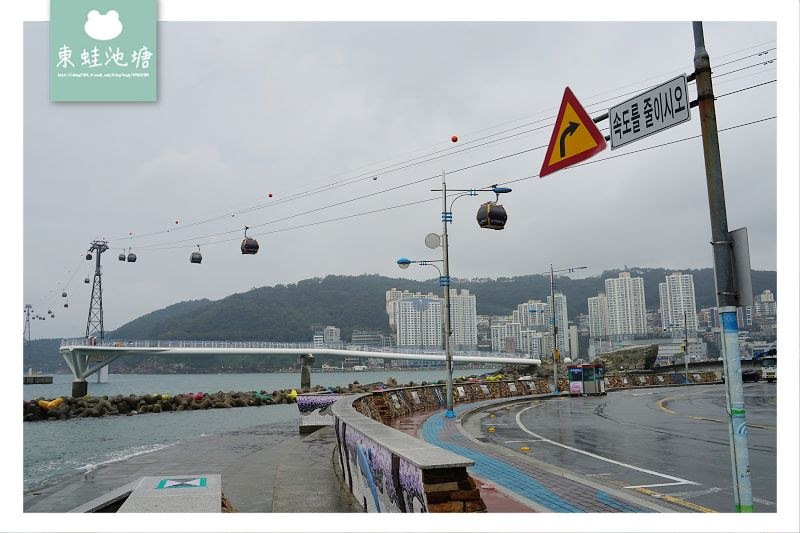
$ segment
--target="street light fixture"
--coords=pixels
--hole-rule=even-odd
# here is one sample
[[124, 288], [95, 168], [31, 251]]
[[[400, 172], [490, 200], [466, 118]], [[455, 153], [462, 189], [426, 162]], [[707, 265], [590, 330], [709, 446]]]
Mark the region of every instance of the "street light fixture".
[[[441, 246], [443, 256], [442, 261], [444, 273], [440, 272], [439, 285], [443, 287], [444, 305], [443, 311], [445, 328], [444, 337], [444, 344], [447, 375], [446, 386], [446, 405], [445, 418], [452, 418], [456, 416], [453, 407], [453, 387], [452, 380], [453, 368], [452, 363], [450, 299], [449, 248], [447, 223], [452, 223], [452, 208], [455, 200], [464, 196], [477, 196], [477, 192], [494, 192], [497, 200], [482, 205], [478, 212], [477, 219], [479, 226], [486, 229], [502, 230], [505, 226], [507, 219], [507, 214], [503, 206], [499, 204], [499, 195], [511, 192], [510, 188], [495, 185], [486, 188], [472, 189], [451, 189], [450, 192], [460, 192], [453, 198], [448, 211], [447, 200], [446, 172], [442, 170], [442, 189], [431, 189], [436, 192], [442, 191], [442, 210], [441, 217], [443, 225], [442, 236], [432, 233], [426, 236], [425, 243], [431, 250]], [[397, 260], [398, 267], [405, 269], [412, 263], [435, 266], [432, 261], [415, 261], [405, 258], [401, 258]]]
[[553, 361], [554, 383], [554, 388], [553, 395], [561, 395], [558, 389], [557, 366], [558, 366], [559, 352], [557, 347], [558, 329], [555, 319], [555, 300], [554, 296], [555, 282], [554, 274], [563, 272], [570, 273], [576, 270], [588, 268], [585, 266], [565, 268], [557, 270], [553, 270], [553, 266], [551, 263], [549, 272], [550, 276], [551, 306], [552, 313], [553, 343]]

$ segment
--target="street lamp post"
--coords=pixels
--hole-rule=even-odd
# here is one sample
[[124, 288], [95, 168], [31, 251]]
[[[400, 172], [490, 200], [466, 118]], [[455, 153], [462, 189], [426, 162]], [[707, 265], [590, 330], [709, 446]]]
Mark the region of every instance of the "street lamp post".
[[688, 337], [687, 314], [685, 309], [683, 313], [684, 317], [684, 353], [685, 371], [685, 375], [686, 383], [689, 384], [688, 358]]
[[[442, 211], [441, 216], [443, 227], [441, 237], [433, 233], [428, 235], [425, 240], [427, 247], [434, 249], [441, 246], [443, 270], [440, 274], [440, 285], [443, 289], [444, 346], [447, 375], [446, 384], [446, 405], [445, 418], [456, 418], [453, 406], [453, 386], [452, 379], [453, 369], [452, 360], [450, 300], [449, 245], [448, 236], [448, 223], [452, 222], [452, 207], [456, 199], [465, 196], [477, 196], [477, 192], [494, 192], [498, 201], [500, 194], [509, 193], [512, 189], [495, 185], [489, 188], [471, 189], [451, 189], [450, 192], [461, 192], [451, 202], [449, 211], [447, 204], [447, 196], [446, 173], [442, 170]], [[479, 211], [478, 222], [481, 227], [489, 229], [503, 229], [506, 221], [506, 214], [504, 209], [495, 202], [489, 202], [484, 205], [487, 210], [483, 213]], [[396, 263], [402, 268], [407, 268], [411, 263], [424, 264], [430, 264], [435, 261], [413, 261], [406, 258], [399, 258]], [[431, 190], [437, 192], [439, 188]]]
[[551, 306], [552, 312], [553, 360], [554, 386], [553, 395], [560, 395], [558, 388], [557, 368], [558, 364], [559, 354], [557, 342], [558, 334], [558, 326], [556, 325], [555, 314], [555, 296], [554, 298], [555, 281], [554, 274], [564, 272], [573, 272], [576, 270], [588, 268], [586, 266], [565, 268], [558, 270], [554, 270], [551, 263], [549, 272], [550, 276]]

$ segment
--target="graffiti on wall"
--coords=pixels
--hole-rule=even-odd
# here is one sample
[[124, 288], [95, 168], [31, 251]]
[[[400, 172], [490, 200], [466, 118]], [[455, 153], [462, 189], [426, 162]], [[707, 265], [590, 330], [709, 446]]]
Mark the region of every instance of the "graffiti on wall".
[[428, 512], [423, 487], [421, 470], [415, 465], [398, 456], [350, 427], [337, 418], [334, 425], [337, 439], [340, 465], [350, 491], [367, 512], [400, 512], [413, 513]]
[[318, 395], [297, 395], [297, 405], [301, 415], [301, 426], [333, 425], [333, 416], [330, 407], [337, 401], [345, 397], [344, 395], [324, 394]]

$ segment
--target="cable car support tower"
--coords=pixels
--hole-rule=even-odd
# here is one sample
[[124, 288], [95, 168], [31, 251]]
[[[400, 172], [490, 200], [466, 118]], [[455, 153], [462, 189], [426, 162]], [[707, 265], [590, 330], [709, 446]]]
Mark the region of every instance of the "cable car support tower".
[[[86, 256], [87, 260], [95, 259], [95, 270], [86, 328], [85, 337], [90, 345], [94, 343], [94, 339], [104, 339], [102, 290], [101, 255], [109, 249], [107, 240], [96, 240], [91, 243]], [[75, 378], [72, 384], [72, 397], [84, 397], [88, 391], [87, 376], [97, 371], [101, 368], [105, 368], [105, 373], [102, 375], [98, 373], [98, 382], [103, 382], [107, 377], [107, 358], [103, 355], [83, 353], [77, 353], [61, 354], [70, 368]]]
[[102, 293], [101, 268], [101, 254], [109, 249], [107, 241], [102, 240], [100, 241], [93, 241], [87, 253], [87, 259], [91, 261], [91, 253], [95, 252], [95, 270], [86, 329], [85, 336], [87, 339], [91, 336], [100, 339], [104, 339], [103, 318]]

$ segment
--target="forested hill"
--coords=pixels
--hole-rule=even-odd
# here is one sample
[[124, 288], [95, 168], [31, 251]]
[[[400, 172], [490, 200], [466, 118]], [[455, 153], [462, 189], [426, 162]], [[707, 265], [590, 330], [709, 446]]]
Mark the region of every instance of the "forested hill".
[[[181, 302], [142, 316], [105, 335], [106, 339], [268, 340], [273, 341], [310, 342], [313, 326], [335, 325], [340, 328], [343, 340], [350, 340], [353, 329], [388, 331], [388, 318], [385, 312], [385, 292], [392, 288], [417, 292], [441, 294], [437, 278], [423, 282], [372, 275], [330, 276], [300, 281], [296, 284], [263, 287], [232, 295], [217, 301], [201, 300]], [[519, 304], [530, 299], [546, 300], [549, 293], [549, 276], [533, 275], [484, 281], [453, 280], [453, 288], [467, 289], [476, 296], [478, 314], [507, 315]], [[579, 313], [587, 313], [587, 299], [604, 291], [604, 279], [618, 277], [619, 271], [606, 271], [600, 276], [577, 279], [561, 276], [557, 277], [557, 289], [567, 296], [569, 319], [574, 320]], [[66, 368], [57, 353], [59, 339], [39, 339], [27, 344], [24, 350], [24, 365], [43, 370]], [[630, 268], [631, 275], [644, 277], [646, 307], [654, 310], [659, 305], [658, 284], [674, 270]], [[693, 274], [698, 309], [715, 305], [713, 273], [711, 269], [681, 271]], [[770, 288], [776, 295], [776, 271], [752, 271], [754, 295]]]
[[[385, 292], [392, 288], [441, 294], [437, 279], [422, 282], [372, 275], [354, 276], [330, 276], [305, 280], [292, 284], [258, 288], [232, 295], [217, 301], [204, 300], [180, 303], [141, 317], [106, 335], [110, 338], [139, 339], [208, 339], [295, 341], [309, 341], [313, 326], [335, 325], [341, 329], [343, 339], [349, 339], [353, 329], [379, 330], [388, 331], [388, 320], [385, 310]], [[542, 274], [484, 281], [454, 281], [452, 287], [459, 289], [467, 289], [476, 296], [478, 314], [507, 315], [520, 303], [533, 299], [546, 300], [549, 290], [549, 277]], [[600, 276], [576, 279], [561, 275], [557, 279], [557, 290], [566, 294], [570, 321], [580, 313], [587, 313], [587, 299], [604, 291], [604, 279], [618, 277], [619, 271], [606, 271]], [[646, 307], [656, 309], [659, 304], [658, 284], [673, 270], [630, 268], [631, 275], [644, 278]], [[713, 270], [709, 269], [681, 271], [693, 274], [698, 309], [715, 305]], [[753, 271], [753, 288], [756, 295], [766, 288], [776, 293], [776, 273], [772, 271]]]

